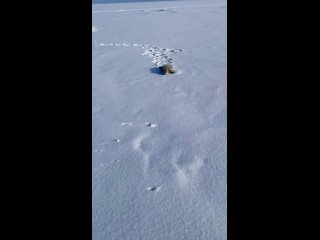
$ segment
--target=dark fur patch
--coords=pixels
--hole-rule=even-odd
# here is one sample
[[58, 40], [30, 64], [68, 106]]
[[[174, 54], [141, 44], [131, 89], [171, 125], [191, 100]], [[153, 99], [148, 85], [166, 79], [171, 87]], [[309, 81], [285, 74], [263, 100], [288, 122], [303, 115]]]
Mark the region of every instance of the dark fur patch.
[[167, 65], [162, 65], [164, 66], [159, 67], [161, 71], [164, 75], [170, 74], [174, 74], [176, 71], [174, 70], [172, 65], [170, 64], [165, 64]]

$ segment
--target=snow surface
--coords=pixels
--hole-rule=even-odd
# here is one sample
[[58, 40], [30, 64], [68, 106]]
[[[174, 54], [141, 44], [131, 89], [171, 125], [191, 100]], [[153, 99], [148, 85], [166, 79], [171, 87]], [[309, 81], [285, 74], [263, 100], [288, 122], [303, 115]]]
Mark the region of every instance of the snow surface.
[[[155, 1], [121, 2], [121, 3], [93, 4], [92, 48], [93, 66], [92, 106], [93, 136], [93, 240], [125, 239], [150, 240], [210, 240], [227, 239], [227, 109], [227, 5], [226, 0]], [[158, 66], [171, 62], [179, 74], [161, 75]]]

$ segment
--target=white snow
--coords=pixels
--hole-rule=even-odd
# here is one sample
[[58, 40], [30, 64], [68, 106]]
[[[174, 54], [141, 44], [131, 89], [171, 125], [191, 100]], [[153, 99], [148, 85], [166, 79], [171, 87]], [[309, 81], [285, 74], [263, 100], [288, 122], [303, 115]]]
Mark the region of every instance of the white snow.
[[101, 27], [96, 26], [92, 26], [92, 32], [97, 32], [103, 29], [99, 28]]
[[[227, 0], [152, 1], [123, 2], [119, 3], [93, 4], [92, 49], [93, 68], [92, 105], [93, 137], [92, 150], [93, 162], [93, 240], [115, 239], [160, 240], [223, 240], [227, 239], [227, 70]], [[158, 67], [167, 63], [172, 64], [179, 74], [161, 75]]]

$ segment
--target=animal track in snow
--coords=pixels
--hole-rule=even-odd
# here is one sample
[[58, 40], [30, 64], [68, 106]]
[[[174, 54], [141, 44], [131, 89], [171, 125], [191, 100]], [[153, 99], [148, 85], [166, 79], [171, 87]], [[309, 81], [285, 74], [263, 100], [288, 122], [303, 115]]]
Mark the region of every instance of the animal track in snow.
[[152, 62], [153, 63], [158, 67], [162, 66], [166, 64], [173, 64], [173, 58], [169, 57], [169, 55], [175, 54], [179, 53], [183, 51], [182, 49], [176, 49], [152, 47], [148, 47], [142, 54], [143, 56], [147, 56], [152, 58], [153, 59]]
[[147, 126], [153, 128], [157, 127], [157, 124], [150, 122], [144, 124]]
[[124, 122], [120, 124], [123, 126], [132, 126], [133, 124], [133, 122]]
[[104, 151], [103, 149], [93, 149], [93, 152], [98, 153], [100, 153]]
[[118, 143], [120, 142], [120, 139], [112, 139], [112, 141], [107, 142], [97, 143], [91, 144], [94, 146], [109, 145], [109, 144]]
[[116, 160], [110, 161], [111, 162], [107, 165], [115, 164], [113, 163], [117, 163], [121, 160], [117, 159]]
[[141, 44], [133, 43], [135, 44], [119, 43], [94, 43], [94, 46], [97, 47], [118, 46], [117, 47], [123, 46], [126, 47], [140, 47], [146, 50], [140, 55], [145, 56], [147, 56], [152, 58], [152, 62], [155, 66], [159, 67], [164, 65], [167, 64], [172, 64], [174, 63], [173, 58], [169, 56], [175, 54], [180, 53], [184, 50], [182, 49], [166, 48], [162, 48], [154, 46], [152, 46], [148, 44]]
[[94, 45], [96, 47], [100, 47], [115, 46], [133, 47], [140, 47], [144, 48], [145, 46], [146, 45], [136, 44], [118, 43], [99, 43], [99, 44], [95, 42]]
[[141, 146], [143, 141], [149, 137], [150, 136], [150, 132], [145, 132], [143, 133], [142, 133], [137, 137], [133, 140], [132, 145], [133, 145], [133, 149], [137, 151], [143, 156], [142, 160], [143, 166], [143, 174], [145, 175], [147, 172], [149, 168], [149, 160], [150, 156], [149, 153], [145, 152], [142, 148]]
[[92, 32], [98, 32], [102, 30], [102, 28], [98, 26], [92, 26]]
[[182, 87], [176, 87], [174, 90], [174, 91], [177, 96], [181, 96], [185, 97], [188, 95], [180, 88]]
[[146, 190], [151, 191], [157, 192], [161, 190], [161, 186], [155, 186], [151, 187], [146, 188], [148, 189]]
[[[158, 126], [158, 124], [151, 122], [145, 122], [145, 124], [144, 122], [145, 126], [152, 128], [154, 128]], [[136, 124], [132, 122], [123, 122], [122, 121], [121, 126], [128, 126], [137, 125], [141, 125], [139, 124], [140, 123]]]
[[174, 158], [173, 165], [173, 167], [176, 173], [176, 177], [177, 183], [180, 188], [185, 190], [189, 187], [195, 186], [200, 171], [204, 164], [204, 160], [196, 156], [194, 158], [192, 162], [185, 166], [180, 166], [177, 162], [180, 157], [179, 155], [179, 158]]

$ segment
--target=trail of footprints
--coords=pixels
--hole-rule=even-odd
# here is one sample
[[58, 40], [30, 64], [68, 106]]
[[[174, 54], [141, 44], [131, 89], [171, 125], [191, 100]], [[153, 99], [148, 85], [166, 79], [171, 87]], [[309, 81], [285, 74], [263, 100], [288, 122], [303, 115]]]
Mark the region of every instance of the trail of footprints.
[[[179, 163], [182, 158], [182, 153], [181, 152], [174, 154], [170, 166], [175, 170], [175, 181], [177, 185], [180, 189], [184, 191], [188, 190], [191, 191], [197, 188], [196, 185], [198, 181], [200, 171], [203, 167], [204, 163], [204, 159], [196, 156], [187, 164], [182, 165]], [[143, 177], [148, 173], [150, 161], [150, 154], [144, 149], [143, 144], [147, 139], [151, 137], [151, 131], [144, 130], [137, 136], [132, 140], [132, 147], [134, 151], [141, 156], [142, 163]], [[154, 185], [146, 188], [147, 191], [154, 192], [158, 192], [162, 190], [162, 185]], [[104, 145], [120, 143], [120, 139], [113, 139], [108, 142], [94, 144], [94, 146], [102, 146]], [[98, 165], [103, 168], [109, 167], [113, 164], [117, 163], [121, 160], [117, 159], [106, 163]], [[158, 126], [158, 124], [151, 122], [147, 122], [143, 124], [149, 128], [154, 128]], [[139, 125], [132, 122], [122, 122], [120, 126], [124, 126], [130, 127], [134, 125]], [[102, 153], [104, 150], [100, 148], [92, 150], [96, 153]]]
[[[121, 140], [117, 138], [116, 138], [108, 141], [107, 142], [95, 143], [91, 144], [95, 147], [93, 150], [94, 153], [101, 153], [105, 151], [102, 147], [108, 145], [113, 144], [120, 143]], [[158, 124], [156, 123], [150, 122], [146, 122], [144, 125], [149, 128], [154, 128], [158, 126]], [[134, 123], [132, 122], [123, 122], [122, 121], [121, 126], [129, 126], [129, 127], [134, 125]], [[140, 147], [136, 147], [137, 150]], [[137, 123], [136, 125], [138, 125]]]
[[[169, 55], [174, 55], [183, 52], [183, 49], [166, 48], [162, 48], [154, 46], [147, 44], [139, 44], [135, 43], [131, 44], [123, 43], [94, 43], [94, 47], [108, 47], [112, 46], [119, 47], [139, 47], [145, 50], [141, 55], [146, 56], [152, 58], [152, 62], [155, 66], [159, 67], [168, 64], [173, 64], [173, 58]], [[177, 162], [177, 158], [175, 156], [172, 163], [172, 166], [175, 171], [176, 182], [178, 186], [182, 189], [184, 189], [194, 182], [198, 174], [204, 163], [202, 159], [197, 156], [188, 166], [180, 167]], [[132, 142], [132, 146], [134, 150], [142, 156], [143, 171], [144, 175], [147, 173], [149, 166], [149, 161], [150, 157], [149, 153], [145, 152], [142, 147], [142, 142], [151, 136], [151, 132], [143, 132], [135, 138]], [[120, 143], [120, 139], [113, 139], [107, 142], [94, 144], [92, 145], [99, 147], [93, 150], [94, 153], [101, 153], [104, 151], [101, 146]], [[151, 186], [145, 189], [151, 192], [159, 192], [163, 186], [159, 185], [157, 186]], [[153, 122], [147, 122], [143, 124], [149, 128], [154, 128], [158, 126], [158, 124]], [[186, 96], [186, 93], [181, 90], [179, 86], [174, 91], [180, 96]], [[108, 167], [112, 164], [116, 163], [121, 160], [117, 159], [103, 165], [99, 165], [102, 167]], [[136, 124], [132, 122], [122, 122], [121, 125], [130, 127]], [[92, 32], [98, 32], [103, 29], [97, 26], [92, 26]]]
[[161, 48], [155, 47], [150, 47], [146, 49], [142, 55], [145, 56], [151, 57], [153, 59], [152, 62], [154, 64], [158, 67], [162, 66], [166, 64], [173, 64], [173, 58], [168, 56], [171, 55], [176, 54], [181, 52], [184, 50], [180, 49]]
[[147, 44], [140, 44], [132, 43], [134, 44], [120, 43], [94, 43], [94, 47], [107, 47], [111, 46], [122, 47], [139, 47], [145, 50], [144, 51], [141, 55], [143, 56], [147, 56], [151, 58], [152, 58], [152, 62], [155, 66], [159, 67], [164, 65], [167, 64], [172, 64], [174, 63], [173, 58], [169, 55], [174, 55], [183, 52], [183, 49], [166, 48], [162, 48], [155, 46], [154, 46]]

